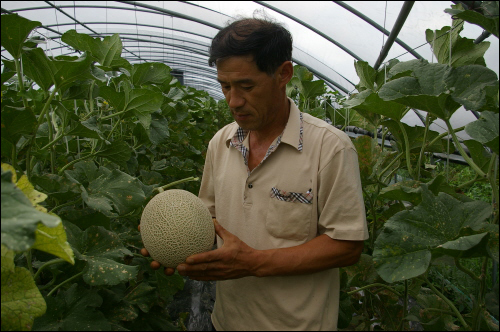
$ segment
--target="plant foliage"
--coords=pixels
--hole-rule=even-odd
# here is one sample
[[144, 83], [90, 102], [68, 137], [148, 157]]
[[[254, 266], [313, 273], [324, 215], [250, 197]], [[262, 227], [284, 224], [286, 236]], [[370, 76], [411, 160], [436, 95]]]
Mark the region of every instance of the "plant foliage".
[[[170, 317], [166, 308], [185, 281], [177, 274], [170, 277], [149, 268], [149, 260], [138, 253], [142, 245], [137, 227], [143, 208], [159, 188], [185, 177], [201, 176], [207, 144], [216, 131], [231, 120], [226, 102], [215, 102], [207, 93], [181, 86], [163, 63], [132, 64], [121, 57], [122, 47], [118, 34], [101, 39], [68, 30], [60, 39], [78, 52], [79, 56], [48, 56], [29, 35], [40, 24], [15, 15], [2, 15], [2, 45], [15, 60], [3, 60], [1, 117], [2, 193], [2, 330], [175, 330], [183, 328], [184, 315]], [[372, 133], [352, 140], [358, 153], [370, 238], [358, 264], [341, 269], [339, 328], [357, 330], [410, 330], [417, 324], [423, 330], [498, 330], [498, 283], [491, 284], [492, 261], [498, 263], [498, 99], [498, 76], [485, 66], [483, 54], [490, 45], [486, 42], [477, 44], [459, 35], [465, 21], [478, 24], [498, 37], [498, 2], [483, 2], [478, 10], [464, 10], [460, 4], [447, 11], [457, 18], [452, 26], [425, 33], [438, 62], [392, 60], [377, 71], [364, 61], [354, 63], [359, 77], [358, 92], [347, 99], [336, 92], [328, 92], [323, 81], [314, 79], [307, 69], [296, 65], [286, 92], [302, 110], [342, 128], [356, 126]], [[467, 180], [450, 181], [449, 169], [433, 163], [433, 153], [449, 153], [456, 149], [468, 164]], [[460, 108], [479, 112], [482, 117], [463, 128], [452, 128], [450, 118]], [[425, 127], [410, 127], [401, 121], [412, 108], [427, 112]], [[472, 199], [469, 190], [477, 185], [489, 186], [488, 202]], [[445, 122], [452, 141], [428, 127], [439, 118]], [[470, 282], [466, 288], [447, 279], [449, 268]], [[465, 129], [472, 139], [460, 142], [456, 133]], [[196, 194], [199, 184], [192, 182], [181, 185]], [[405, 181], [394, 182], [395, 176], [407, 174]]]
[[[182, 327], [184, 322], [169, 317], [166, 307], [177, 291], [183, 288], [184, 281], [178, 274], [168, 277], [149, 268], [149, 260], [138, 253], [142, 245], [137, 228], [142, 210], [154, 193], [154, 189], [170, 182], [191, 176], [201, 176], [207, 143], [218, 129], [230, 121], [224, 103], [217, 103], [207, 93], [182, 86], [170, 74], [170, 67], [160, 63], [131, 64], [121, 56], [122, 46], [119, 36], [115, 35], [100, 39], [68, 30], [61, 39], [81, 55], [50, 57], [27, 36], [41, 23], [27, 20], [17, 15], [2, 15], [2, 45], [13, 57], [13, 61], [4, 60], [2, 79], [1, 153], [2, 157], [2, 330], [120, 330], [135, 329], [174, 330]], [[199, 183], [183, 184], [185, 189], [197, 193]]]

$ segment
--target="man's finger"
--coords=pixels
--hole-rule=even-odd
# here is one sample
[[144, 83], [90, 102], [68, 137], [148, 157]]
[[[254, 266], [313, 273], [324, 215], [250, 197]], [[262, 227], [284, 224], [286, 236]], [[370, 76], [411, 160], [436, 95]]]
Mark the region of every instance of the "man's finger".
[[170, 276], [174, 274], [175, 273], [175, 269], [171, 268], [165, 268], [164, 271], [165, 275]]
[[153, 270], [156, 270], [160, 268], [161, 266], [161, 264], [157, 261], [152, 261], [150, 265]]
[[140, 252], [143, 256], [148, 257], [150, 256], [148, 250], [146, 248], [142, 248], [140, 251]]
[[213, 219], [215, 230], [217, 235], [219, 235], [223, 240], [225, 236], [228, 232], [225, 229], [225, 228], [220, 225], [216, 219]]

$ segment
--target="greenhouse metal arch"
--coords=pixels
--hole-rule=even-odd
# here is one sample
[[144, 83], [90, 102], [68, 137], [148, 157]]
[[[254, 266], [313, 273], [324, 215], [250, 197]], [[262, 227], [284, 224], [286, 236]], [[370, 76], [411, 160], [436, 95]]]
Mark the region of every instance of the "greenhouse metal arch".
[[[195, 284], [175, 274], [170, 280], [150, 269], [141, 249], [142, 245], [137, 225], [147, 200], [173, 185], [197, 194], [209, 141], [218, 130], [232, 121], [215, 69], [208, 64], [210, 41], [223, 26], [242, 17], [265, 17], [283, 24], [292, 33], [295, 75], [286, 92], [302, 110], [346, 132], [356, 148], [370, 237], [358, 264], [342, 269], [340, 329], [425, 330], [498, 330], [498, 121], [498, 2], [354, 2], [283, 2], [45, 1], [23, 2], [11, 1], [2, 3], [2, 330], [35, 329], [88, 330], [206, 329], [213, 302], [213, 284]], [[185, 297], [210, 299], [185, 306]], [[21, 307], [27, 297], [16, 298], [21, 294], [33, 294], [28, 308]], [[30, 30], [25, 39], [19, 40], [18, 31]], [[16, 216], [17, 210], [26, 211], [29, 216]], [[17, 225], [18, 220], [26, 221], [27, 227]]]

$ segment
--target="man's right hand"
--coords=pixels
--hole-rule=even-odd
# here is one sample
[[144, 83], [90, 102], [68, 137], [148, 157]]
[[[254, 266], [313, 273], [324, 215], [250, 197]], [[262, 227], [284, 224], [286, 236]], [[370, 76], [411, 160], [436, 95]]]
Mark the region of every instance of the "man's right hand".
[[[170, 276], [174, 274], [176, 269], [172, 268], [165, 267], [164, 271], [165, 275]], [[150, 265], [150, 267], [154, 270], [156, 270], [160, 268], [161, 266], [161, 264], [157, 261], [153, 260]], [[143, 256], [147, 257], [151, 256], [146, 248], [142, 248], [140, 251]], [[138, 227], [139, 233], [140, 231], [140, 224]]]

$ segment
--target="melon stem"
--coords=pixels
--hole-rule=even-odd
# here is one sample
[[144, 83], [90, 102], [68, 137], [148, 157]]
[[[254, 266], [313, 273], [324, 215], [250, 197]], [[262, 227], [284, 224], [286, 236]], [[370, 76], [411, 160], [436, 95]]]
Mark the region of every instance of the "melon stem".
[[164, 186], [155, 188], [156, 190], [157, 188], [158, 193], [160, 193], [171, 187], [185, 182], [194, 181], [199, 181], [199, 177], [189, 177], [187, 178], [172, 182]]

